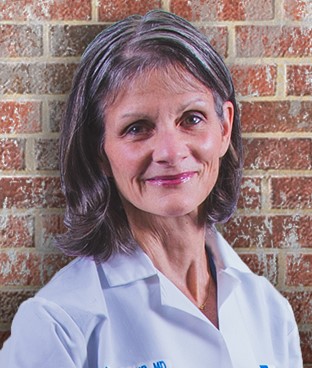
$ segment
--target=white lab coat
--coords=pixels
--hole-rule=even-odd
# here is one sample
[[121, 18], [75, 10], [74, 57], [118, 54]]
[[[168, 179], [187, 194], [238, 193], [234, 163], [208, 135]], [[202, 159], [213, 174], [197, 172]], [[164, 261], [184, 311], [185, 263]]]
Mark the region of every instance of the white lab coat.
[[214, 242], [209, 238], [209, 247], [213, 256], [217, 277], [219, 330], [215, 328], [190, 300], [153, 266], [152, 262], [140, 248], [132, 255], [118, 254], [112, 257], [108, 261], [98, 265], [90, 259], [76, 259], [62, 270], [33, 298], [22, 304], [13, 321], [11, 336], [0, 353], [0, 368], [186, 368], [302, 368], [298, 332], [291, 308], [288, 303], [265, 278], [254, 275], [221, 236], [216, 232]]

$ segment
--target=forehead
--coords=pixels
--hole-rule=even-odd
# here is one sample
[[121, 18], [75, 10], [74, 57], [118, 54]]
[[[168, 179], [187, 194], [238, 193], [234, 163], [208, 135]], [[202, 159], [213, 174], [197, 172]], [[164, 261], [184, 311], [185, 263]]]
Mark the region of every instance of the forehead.
[[127, 94], [135, 94], [139, 95], [150, 94], [155, 94], [155, 96], [165, 90], [175, 94], [180, 94], [188, 92], [197, 93], [209, 93], [210, 91], [205, 85], [193, 76], [190, 72], [183, 68], [171, 65], [167, 67], [158, 68], [142, 71], [130, 77], [125, 79], [123, 84], [115, 91], [114, 98], [111, 102], [112, 105], [118, 100], [122, 99]]

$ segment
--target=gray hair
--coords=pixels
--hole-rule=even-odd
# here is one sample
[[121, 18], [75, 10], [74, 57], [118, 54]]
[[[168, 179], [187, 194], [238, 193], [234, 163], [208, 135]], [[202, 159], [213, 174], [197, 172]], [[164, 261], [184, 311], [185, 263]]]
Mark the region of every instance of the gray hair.
[[173, 14], [155, 9], [144, 16], [135, 15], [122, 20], [107, 28], [96, 37], [87, 48], [76, 73], [63, 120], [60, 144], [60, 160], [62, 185], [66, 200], [65, 224], [69, 230], [58, 238], [58, 246], [68, 255], [90, 256], [99, 261], [107, 259], [115, 252], [131, 252], [135, 245], [119, 195], [113, 180], [104, 174], [103, 166], [107, 159], [103, 146], [105, 135], [105, 109], [114, 99], [120, 90], [141, 73], [161, 68], [178, 67], [191, 74], [213, 93], [216, 111], [219, 117], [223, 118], [223, 103], [230, 100], [234, 107], [234, 119], [230, 147], [220, 162], [220, 169], [218, 179], [205, 204], [207, 226], [226, 221], [232, 214], [235, 209], [238, 197], [242, 170], [242, 147], [239, 114], [231, 75], [220, 56], [211, 46], [205, 36], [185, 20]]

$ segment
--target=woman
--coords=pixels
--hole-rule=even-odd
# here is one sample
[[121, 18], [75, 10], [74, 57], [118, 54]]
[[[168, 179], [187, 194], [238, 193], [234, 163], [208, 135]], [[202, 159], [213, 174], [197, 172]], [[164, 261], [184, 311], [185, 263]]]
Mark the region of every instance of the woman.
[[103, 31], [89, 46], [84, 54], [74, 81], [65, 116], [61, 138], [61, 174], [67, 203], [66, 220], [68, 231], [58, 242], [65, 253], [79, 257], [62, 270], [33, 298], [22, 304], [13, 322], [12, 335], [0, 355], [1, 367], [85, 367], [115, 368], [119, 367], [156, 368], [216, 367], [221, 368], [302, 367], [298, 333], [291, 309], [285, 299], [263, 278], [253, 274], [215, 229], [215, 224], [226, 221], [234, 211], [237, 200], [242, 168], [242, 153], [238, 110], [230, 74], [219, 56], [211, 47], [205, 37], [184, 20], [170, 13], [155, 10], [144, 16], [132, 16]]

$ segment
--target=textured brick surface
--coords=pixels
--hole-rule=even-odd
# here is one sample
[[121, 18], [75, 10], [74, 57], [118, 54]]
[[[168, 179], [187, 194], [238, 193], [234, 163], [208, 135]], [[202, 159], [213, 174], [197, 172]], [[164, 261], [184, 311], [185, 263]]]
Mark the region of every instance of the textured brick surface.
[[264, 216], [255, 215], [257, 216], [234, 216], [228, 223], [223, 226], [223, 231], [226, 238], [234, 248], [285, 248], [289, 249], [308, 248], [312, 248], [312, 229], [311, 225], [312, 221], [312, 216], [294, 214], [296, 215]]
[[0, 93], [9, 94], [63, 94], [69, 91], [71, 84], [74, 71], [76, 68], [76, 64], [54, 64], [40, 63], [36, 64], [14, 63], [0, 63]]
[[51, 55], [56, 56], [80, 56], [83, 52], [86, 47], [98, 33], [100, 33], [105, 27], [100, 25], [96, 25], [88, 26], [90, 25], [82, 26], [57, 25], [51, 27], [50, 32], [51, 41], [50, 45], [51, 49]]
[[311, 1], [309, 0], [284, 0], [284, 5], [285, 15], [287, 19], [294, 20], [311, 21], [312, 19], [312, 8]]
[[312, 101], [303, 101], [298, 100], [294, 101], [272, 101], [250, 102], [241, 102], [241, 110], [242, 128], [244, 132], [312, 132]]
[[275, 254], [270, 254], [260, 253], [256, 254], [254, 253], [250, 254], [241, 252], [240, 255], [241, 259], [249, 266], [252, 271], [260, 275], [262, 275], [269, 279], [272, 284], [277, 285], [278, 271], [278, 262], [277, 258]]
[[312, 281], [312, 271], [311, 273], [312, 265], [312, 254], [295, 253], [297, 254], [292, 254], [288, 255], [287, 260], [286, 284], [292, 286], [307, 286], [311, 285]]
[[35, 133], [41, 131], [41, 103], [34, 101], [21, 102], [15, 101], [0, 101], [0, 134], [11, 133]]
[[[312, 332], [309, 330], [305, 330], [300, 333], [302, 352], [302, 353], [304, 360], [305, 363], [311, 363], [312, 365]], [[306, 367], [311, 367], [310, 365]]]
[[25, 147], [25, 141], [21, 139], [0, 139], [0, 170], [22, 170], [25, 166], [25, 153], [24, 155], [25, 150], [24, 145]]
[[299, 27], [261, 26], [238, 26], [236, 29], [236, 43], [237, 55], [241, 57], [299, 57], [311, 56], [312, 52], [312, 29], [308, 27]]
[[5, 286], [26, 286], [39, 287], [46, 283], [53, 275], [56, 271], [62, 267], [68, 262], [68, 258], [60, 254], [51, 254], [43, 255], [36, 253], [28, 252], [0, 251], [0, 262], [1, 266], [0, 271], [0, 285]]
[[235, 216], [227, 223], [223, 227], [223, 232], [225, 237], [233, 247], [238, 248], [260, 248], [277, 247], [277, 244], [273, 244], [272, 223], [272, 218], [263, 216]]
[[4, 330], [6, 331], [0, 331], [0, 350], [2, 346], [6, 339], [10, 336], [10, 331], [8, 330]]
[[246, 177], [242, 179], [241, 189], [241, 193], [238, 204], [238, 207], [242, 209], [255, 209], [259, 210], [261, 207], [261, 179], [259, 178], [252, 178]]
[[312, 194], [311, 190], [312, 186], [312, 177], [292, 177], [290, 178], [272, 178], [272, 198], [271, 196], [273, 208], [285, 208], [292, 209], [296, 208], [307, 209], [312, 209]]
[[312, 65], [289, 65], [287, 68], [287, 95], [301, 96], [312, 95]]
[[0, 248], [30, 247], [34, 247], [34, 227], [35, 225], [33, 216], [29, 215], [24, 215], [16, 216], [12, 215], [6, 216], [2, 215], [4, 216], [0, 216]]
[[9, 323], [12, 319], [18, 308], [21, 303], [27, 299], [33, 296], [35, 292], [31, 291], [24, 290], [22, 291], [16, 291], [0, 292], [0, 306], [1, 304], [0, 313], [0, 322], [5, 323]]
[[38, 56], [42, 55], [43, 49], [42, 30], [42, 26], [12, 25], [5, 24], [7, 25], [0, 25], [0, 57], [29, 57]]
[[276, 216], [273, 219], [274, 239], [277, 245], [284, 248], [292, 248], [296, 249], [301, 248], [312, 248], [312, 215], [300, 215], [296, 214], [292, 216], [288, 215]]
[[60, 234], [65, 232], [66, 230], [63, 221], [63, 215], [53, 214], [41, 214], [42, 229], [40, 243], [40, 248], [45, 249], [55, 249], [55, 237]]
[[38, 207], [49, 208], [54, 207], [58, 208], [63, 205], [64, 200], [60, 188], [59, 178], [49, 177], [38, 177], [30, 178], [19, 177], [15, 178], [0, 178], [0, 185], [2, 189], [0, 193], [0, 208], [10, 208], [14, 207], [19, 208], [27, 208]]
[[129, 15], [134, 14], [145, 14], [147, 11], [159, 8], [161, 8], [161, 0], [135, 0], [131, 1], [125, 0], [116, 1], [106, 0], [98, 0], [99, 8], [99, 20], [105, 21], [112, 22], [123, 18]]
[[63, 101], [50, 101], [48, 105], [49, 111], [49, 127], [52, 133], [53, 132], [59, 132], [60, 128], [61, 119], [64, 111], [65, 106], [65, 102]]
[[58, 156], [58, 140], [62, 115], [77, 64], [88, 43], [103, 29], [115, 21], [133, 13], [141, 14], [156, 8], [170, 9], [192, 21], [207, 37], [224, 59], [232, 72], [241, 111], [245, 153], [244, 176], [236, 214], [229, 222], [219, 227], [235, 249], [254, 271], [269, 278], [288, 299], [293, 307], [300, 331], [305, 368], [312, 368], [311, 254], [312, 242], [312, 66], [312, 1], [306, 0], [71, 0], [0, 0], [0, 345], [8, 337], [11, 320], [19, 304], [53, 276], [69, 259], [61, 255], [55, 248], [55, 237], [66, 230], [63, 223], [64, 200], [60, 187]]
[[39, 139], [35, 141], [35, 151], [36, 169], [41, 170], [57, 170], [59, 166], [58, 164], [59, 158], [59, 144], [58, 139]]
[[193, 1], [183, 0], [172, 0], [170, 10], [175, 13], [192, 21], [199, 20], [205, 21], [226, 20], [265, 20], [272, 19], [274, 12], [272, 0], [260, 0], [256, 2], [252, 0], [235, 0], [231, 1], [223, 0], [197, 0]]
[[220, 55], [225, 59], [228, 55], [228, 31], [227, 27], [208, 27], [202, 26], [198, 28], [202, 31], [201, 32], [205, 34], [211, 44]]
[[272, 169], [276, 170], [280, 169], [307, 170], [311, 169], [312, 165], [312, 139], [272, 139], [265, 138], [261, 139], [244, 139], [245, 157], [245, 169]]
[[276, 86], [276, 81], [277, 73], [276, 66], [272, 65], [234, 65], [230, 67], [236, 91], [238, 95], [249, 96], [271, 96], [275, 94]]
[[30, 21], [39, 20], [52, 20], [56, 19], [61, 20], [86, 20], [91, 18], [91, 0], [40, 0], [36, 1], [30, 0], [15, 0], [11, 1], [5, 0], [0, 3], [0, 20], [26, 20]]
[[312, 322], [312, 293], [311, 291], [301, 292], [295, 291], [297, 292], [287, 292], [283, 294], [287, 298], [291, 305], [295, 314], [296, 319], [297, 323], [306, 324], [311, 324]]

